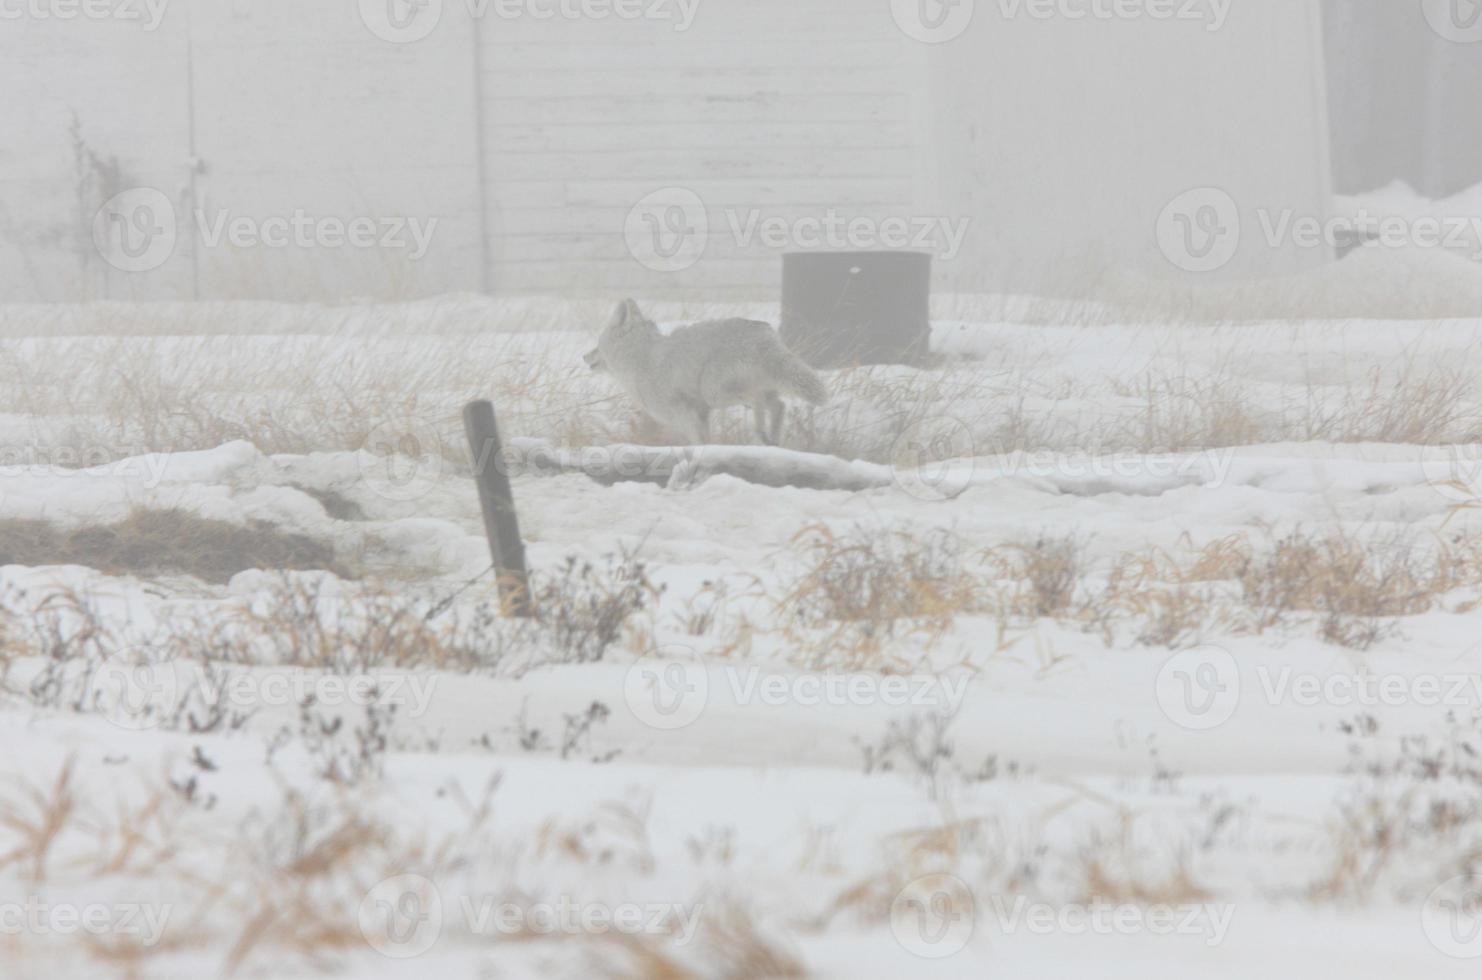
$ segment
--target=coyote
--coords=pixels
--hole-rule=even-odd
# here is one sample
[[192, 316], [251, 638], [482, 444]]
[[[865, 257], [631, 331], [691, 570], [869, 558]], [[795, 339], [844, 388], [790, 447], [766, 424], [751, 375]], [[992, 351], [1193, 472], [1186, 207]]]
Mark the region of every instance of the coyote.
[[786, 409], [781, 396], [790, 395], [816, 405], [827, 401], [827, 390], [818, 376], [784, 346], [773, 328], [764, 322], [736, 319], [704, 322], [679, 329], [665, 337], [630, 298], [620, 305], [600, 336], [597, 348], [584, 357], [592, 370], [608, 372], [651, 417], [698, 445], [708, 441], [710, 411], [745, 404], [753, 409], [756, 436], [765, 444], [776, 445], [780, 437]]

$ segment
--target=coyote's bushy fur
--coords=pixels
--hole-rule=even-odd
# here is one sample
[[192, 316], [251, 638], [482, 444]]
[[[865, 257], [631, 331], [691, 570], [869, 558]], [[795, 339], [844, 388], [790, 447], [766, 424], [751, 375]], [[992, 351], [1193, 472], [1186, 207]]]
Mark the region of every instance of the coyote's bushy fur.
[[631, 299], [620, 305], [600, 336], [597, 348], [585, 356], [588, 365], [596, 371], [607, 371], [650, 416], [698, 445], [708, 441], [710, 411], [743, 404], [753, 409], [757, 438], [772, 446], [780, 439], [786, 408], [781, 396], [792, 396], [817, 405], [828, 400], [827, 388], [815, 372], [785, 347], [770, 324], [742, 319], [711, 321], [680, 328], [665, 336]]

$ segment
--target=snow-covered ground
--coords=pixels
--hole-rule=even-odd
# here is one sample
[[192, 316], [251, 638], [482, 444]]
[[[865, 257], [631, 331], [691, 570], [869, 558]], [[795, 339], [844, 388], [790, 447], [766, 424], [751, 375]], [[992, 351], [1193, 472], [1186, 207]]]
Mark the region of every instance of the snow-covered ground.
[[[488, 310], [466, 301], [373, 310], [368, 325], [326, 309], [213, 308], [209, 336], [138, 334], [96, 341], [119, 308], [73, 309], [71, 336], [20, 337], [36, 310], [13, 310], [0, 412], [2, 516], [83, 530], [155, 509], [303, 535], [328, 545], [355, 577], [250, 569], [223, 583], [52, 566], [0, 568], [5, 640], [0, 842], [0, 949], [7, 977], [583, 976], [1466, 977], [1482, 957], [1482, 728], [1479, 519], [1482, 325], [1474, 321], [1055, 326], [949, 318], [935, 324], [940, 364], [830, 373], [835, 402], [789, 428], [789, 447], [846, 455], [879, 486], [838, 490], [763, 487], [734, 477], [608, 483], [542, 464], [566, 448], [597, 469], [646, 459], [653, 441], [616, 391], [579, 364], [597, 322], [583, 309]], [[463, 401], [492, 397], [516, 449], [509, 464], [543, 622], [494, 618], [488, 554], [457, 421]], [[189, 307], [155, 311], [179, 335]], [[252, 337], [221, 330], [235, 316], [262, 329]]]

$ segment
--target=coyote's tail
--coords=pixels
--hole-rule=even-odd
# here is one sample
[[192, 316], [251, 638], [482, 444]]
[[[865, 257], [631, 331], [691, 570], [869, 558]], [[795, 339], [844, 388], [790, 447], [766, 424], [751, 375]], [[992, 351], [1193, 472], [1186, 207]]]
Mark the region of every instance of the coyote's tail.
[[778, 350], [774, 368], [784, 392], [789, 393], [811, 404], [821, 405], [829, 401], [829, 392], [822, 379], [804, 362], [788, 349], [783, 347]]

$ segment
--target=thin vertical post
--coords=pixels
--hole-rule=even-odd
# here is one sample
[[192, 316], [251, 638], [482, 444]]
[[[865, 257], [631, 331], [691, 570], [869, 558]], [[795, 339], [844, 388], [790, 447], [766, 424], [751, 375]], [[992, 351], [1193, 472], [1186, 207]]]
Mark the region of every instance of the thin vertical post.
[[471, 402], [464, 409], [463, 417], [472, 457], [473, 471], [492, 560], [497, 576], [502, 608], [510, 615], [523, 618], [533, 616], [524, 548], [508, 474], [503, 466], [502, 447], [493, 406], [488, 400]]

